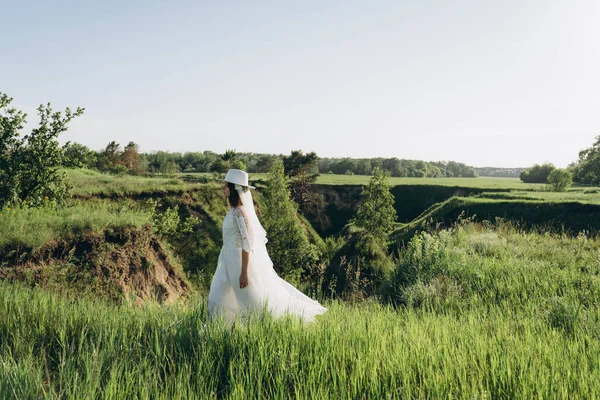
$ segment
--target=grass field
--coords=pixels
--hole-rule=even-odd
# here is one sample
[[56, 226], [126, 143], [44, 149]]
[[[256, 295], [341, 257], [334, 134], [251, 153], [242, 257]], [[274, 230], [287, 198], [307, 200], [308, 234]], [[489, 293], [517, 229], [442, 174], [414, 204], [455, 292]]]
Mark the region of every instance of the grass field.
[[[564, 193], [544, 192], [544, 185], [519, 188], [520, 181], [498, 178], [450, 179], [392, 178], [392, 184], [482, 187], [490, 190], [473, 197], [454, 197], [435, 204], [412, 223], [415, 237], [399, 250], [395, 266], [376, 298], [355, 304], [323, 299], [329, 310], [315, 325], [303, 326], [297, 320], [243, 320], [232, 329], [207, 320], [206, 299], [196, 297], [167, 307], [149, 303], [145, 307], [119, 306], [88, 297], [78, 300], [19, 285], [0, 283], [0, 398], [187, 398], [308, 398], [595, 398], [600, 396], [600, 341], [600, 239], [581, 234], [573, 236], [519, 230], [512, 224], [463, 223], [436, 233], [417, 233], [418, 225], [434, 215], [451, 217], [464, 208], [481, 215], [486, 210], [517, 213], [533, 220], [548, 215], [541, 204], [584, 224], [591, 219], [588, 209], [600, 203], [599, 192], [593, 188], [576, 188]], [[104, 200], [74, 200], [67, 208], [4, 209], [0, 215], [0, 250], [20, 245], [32, 250], [76, 232], [99, 232], [110, 227], [141, 226], [151, 222], [132, 199]], [[86, 170], [69, 170], [78, 195], [155, 193], [157, 198], [167, 192], [201, 188], [204, 184], [176, 178], [113, 177]], [[329, 184], [366, 184], [369, 177], [327, 176]], [[210, 204], [215, 190], [201, 194], [202, 204]], [[571, 215], [580, 209], [589, 214]]]
[[[526, 184], [522, 182], [517, 178], [497, 178], [489, 177], [467, 178], [414, 178], [392, 177], [388, 179], [392, 186], [401, 185], [428, 185], [453, 186], [469, 188], [502, 189], [538, 190], [543, 188], [543, 184]], [[323, 174], [319, 176], [317, 183], [333, 185], [368, 185], [371, 176]]]
[[[73, 191], [75, 195], [116, 194], [131, 194], [143, 192], [151, 192], [162, 193], [170, 191], [180, 191], [201, 186], [202, 183], [210, 182], [215, 180], [215, 176], [210, 173], [180, 173], [173, 177], [158, 177], [116, 176], [104, 174], [96, 171], [67, 169], [67, 174], [75, 187]], [[524, 192], [537, 192], [548, 193], [549, 191], [546, 184], [537, 184], [523, 183], [517, 178], [499, 178], [489, 177], [467, 178], [414, 178], [392, 177], [388, 179], [392, 186], [405, 185], [429, 185], [455, 187], [489, 189], [509, 189]], [[327, 185], [368, 185], [371, 176], [323, 174], [318, 177], [317, 183]], [[600, 194], [600, 188], [580, 187], [572, 187], [569, 192], [583, 195], [585, 191]], [[250, 174], [250, 183], [257, 182], [265, 182], [268, 178], [268, 174], [260, 173]]]
[[[452, 186], [471, 188], [498, 189], [542, 190], [546, 186], [543, 184], [526, 184], [522, 182], [517, 178], [499, 178], [489, 177], [467, 178], [414, 178], [392, 177], [388, 179], [392, 186], [399, 185], [429, 185]], [[364, 175], [349, 175], [323, 174], [318, 177], [317, 183], [328, 185], [367, 185], [371, 177]], [[204, 173], [180, 173], [179, 177], [186, 177], [191, 180], [196, 179], [207, 179], [212, 177], [212, 174]], [[268, 178], [268, 174], [258, 173], [251, 173], [249, 176], [250, 181], [263, 181]]]
[[36, 399], [41, 398], [186, 398], [277, 398], [323, 399], [336, 398], [597, 398], [600, 394], [600, 344], [597, 333], [600, 328], [600, 257], [600, 241], [584, 237], [574, 238], [523, 233], [506, 226], [496, 229], [470, 225], [433, 235], [420, 235], [405, 251], [400, 269], [412, 264], [416, 281], [395, 286], [398, 301], [405, 305], [397, 309], [372, 302], [351, 305], [330, 301], [325, 303], [329, 310], [315, 325], [303, 326], [296, 321], [252, 320], [230, 329], [207, 321], [206, 303], [201, 298], [169, 307], [134, 308], [84, 300], [76, 302], [37, 290], [0, 284], [0, 398]]
[[135, 194], [144, 192], [149, 193], [163, 193], [171, 191], [183, 191], [200, 185], [192, 183], [187, 183], [176, 177], [141, 177], [128, 175], [118, 176], [104, 174], [97, 171], [82, 169], [66, 169], [65, 171], [73, 185], [73, 194], [81, 196], [89, 196], [101, 194], [106, 195], [110, 195], [115, 194], [120, 195]]

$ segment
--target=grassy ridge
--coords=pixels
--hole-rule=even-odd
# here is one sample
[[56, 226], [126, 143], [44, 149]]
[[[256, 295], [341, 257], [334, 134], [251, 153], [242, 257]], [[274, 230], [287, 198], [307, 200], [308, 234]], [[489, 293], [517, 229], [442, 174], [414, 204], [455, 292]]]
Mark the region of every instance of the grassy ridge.
[[43, 208], [32, 208], [14, 209], [6, 208], [0, 212], [0, 251], [4, 252], [10, 248], [22, 247], [31, 251], [35, 251], [48, 242], [60, 239], [69, 235], [86, 232], [101, 231], [107, 228], [124, 227], [134, 226], [139, 227], [150, 222], [149, 216], [131, 209], [127, 204], [117, 205], [101, 201], [87, 201], [85, 202], [77, 202], [70, 206], [62, 208], [47, 207]]
[[73, 302], [35, 290], [0, 284], [0, 397], [37, 398], [41, 397], [166, 398], [476, 398], [594, 398], [600, 395], [600, 372], [598, 332], [600, 319], [599, 240], [523, 233], [508, 226], [495, 229], [469, 225], [431, 236], [422, 236], [405, 250], [419, 279], [396, 287], [405, 305], [397, 310], [371, 302], [353, 306], [327, 301], [330, 310], [316, 324], [304, 327], [296, 321], [251, 320], [230, 330], [208, 321], [204, 300], [168, 307], [128, 308], [87, 301]]
[[421, 229], [438, 225], [447, 226], [452, 224], [459, 218], [468, 218], [478, 221], [486, 221], [507, 220], [520, 225], [521, 227], [537, 231], [562, 232], [575, 235], [579, 232], [584, 231], [595, 236], [600, 230], [600, 204], [593, 202], [579, 202], [547, 201], [531, 199], [473, 197], [454, 197], [433, 205], [409, 223], [401, 225], [392, 235], [394, 243], [402, 244], [413, 236], [415, 232]]
[[575, 202], [595, 204], [600, 204], [600, 190], [593, 188], [579, 188], [564, 192], [521, 191], [499, 192], [484, 192], [479, 195], [479, 197], [492, 199], [508, 199], [517, 200], [515, 199], [555, 202]]

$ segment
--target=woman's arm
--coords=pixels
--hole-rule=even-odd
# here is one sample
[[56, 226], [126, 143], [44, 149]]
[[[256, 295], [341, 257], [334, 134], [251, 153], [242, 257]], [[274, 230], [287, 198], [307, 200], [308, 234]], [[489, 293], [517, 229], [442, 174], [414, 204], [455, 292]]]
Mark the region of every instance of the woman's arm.
[[250, 254], [247, 250], [242, 250], [242, 267], [240, 276], [239, 280], [240, 286], [242, 289], [248, 286], [248, 267]]
[[240, 277], [240, 288], [244, 288], [248, 286], [248, 269], [250, 253], [252, 250], [252, 232], [247, 222], [247, 218], [243, 207], [240, 207], [235, 210], [234, 215], [237, 222], [240, 234], [242, 241], [242, 267]]

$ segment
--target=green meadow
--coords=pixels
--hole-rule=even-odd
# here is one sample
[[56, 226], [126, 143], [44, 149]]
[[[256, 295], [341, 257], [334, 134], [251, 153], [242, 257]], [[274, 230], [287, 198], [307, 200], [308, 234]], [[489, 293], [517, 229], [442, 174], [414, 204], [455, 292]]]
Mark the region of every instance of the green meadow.
[[[507, 178], [391, 178], [395, 193], [421, 201], [434, 193], [441, 197], [411, 221], [399, 224], [391, 239], [401, 245], [394, 251], [393, 268], [387, 272], [376, 294], [360, 301], [343, 301], [326, 290], [312, 292], [330, 311], [308, 326], [292, 318], [276, 321], [267, 316], [239, 321], [231, 328], [207, 318], [206, 291], [218, 245], [220, 219], [225, 210], [214, 176], [140, 177], [107, 175], [87, 170], [66, 170], [74, 186], [74, 197], [63, 207], [3, 209], [0, 215], [0, 244], [2, 268], [9, 268], [15, 257], [36, 263], [45, 245], [70, 238], [77, 254], [76, 237], [126, 229], [136, 231], [158, 222], [140, 202], [152, 199], [199, 218], [197, 231], [185, 239], [160, 240], [166, 250], [187, 272], [203, 274], [192, 293], [169, 305], [150, 300], [141, 305], [126, 301], [116, 303], [101, 296], [77, 296], [76, 291], [56, 291], [35, 283], [35, 278], [24, 281], [9, 279], [0, 282], [0, 398], [36, 399], [41, 398], [173, 399], [324, 398], [594, 398], [600, 396], [600, 340], [600, 239], [585, 227], [597, 221], [600, 192], [594, 188], [574, 188], [564, 193], [547, 192], [544, 185], [529, 185]], [[317, 182], [336, 191], [368, 183], [368, 177], [322, 175]], [[52, 271], [75, 270], [77, 255], [54, 259]], [[463, 196], [454, 196], [452, 187], [478, 189]], [[190, 269], [199, 263], [207, 266], [199, 272]], [[258, 183], [264, 182], [265, 176], [251, 176]], [[113, 242], [113, 255], [123, 251]]]
[[390, 277], [388, 298], [351, 304], [324, 299], [329, 311], [308, 327], [293, 319], [274, 321], [267, 317], [238, 322], [232, 329], [208, 319], [205, 298], [198, 297], [170, 306], [148, 304], [143, 307], [117, 306], [99, 301], [70, 299], [18, 285], [0, 284], [0, 395], [4, 398], [234, 398], [594, 398], [600, 395], [600, 345], [597, 334], [600, 324], [600, 243], [597, 239], [526, 233], [507, 225], [491, 228], [476, 224], [466, 224], [434, 234], [419, 234], [401, 255], [397, 274], [410, 273], [416, 279], [404, 285], [395, 276]]

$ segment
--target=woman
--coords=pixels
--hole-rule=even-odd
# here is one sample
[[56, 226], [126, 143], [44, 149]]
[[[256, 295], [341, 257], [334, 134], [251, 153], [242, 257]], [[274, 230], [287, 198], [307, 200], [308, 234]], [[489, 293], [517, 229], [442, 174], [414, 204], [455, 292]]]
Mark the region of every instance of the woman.
[[259, 314], [266, 309], [276, 318], [288, 313], [300, 316], [305, 321], [312, 321], [316, 315], [323, 314], [327, 309], [305, 295], [277, 275], [266, 248], [266, 233], [257, 217], [250, 189], [255, 188], [248, 185], [248, 174], [242, 170], [230, 169], [225, 177], [224, 194], [230, 204], [230, 209], [223, 222], [222, 232], [223, 236], [223, 246], [220, 253], [217, 267], [211, 285], [208, 301], [211, 317], [222, 316], [231, 324], [237, 315], [245, 317], [252, 313]]

